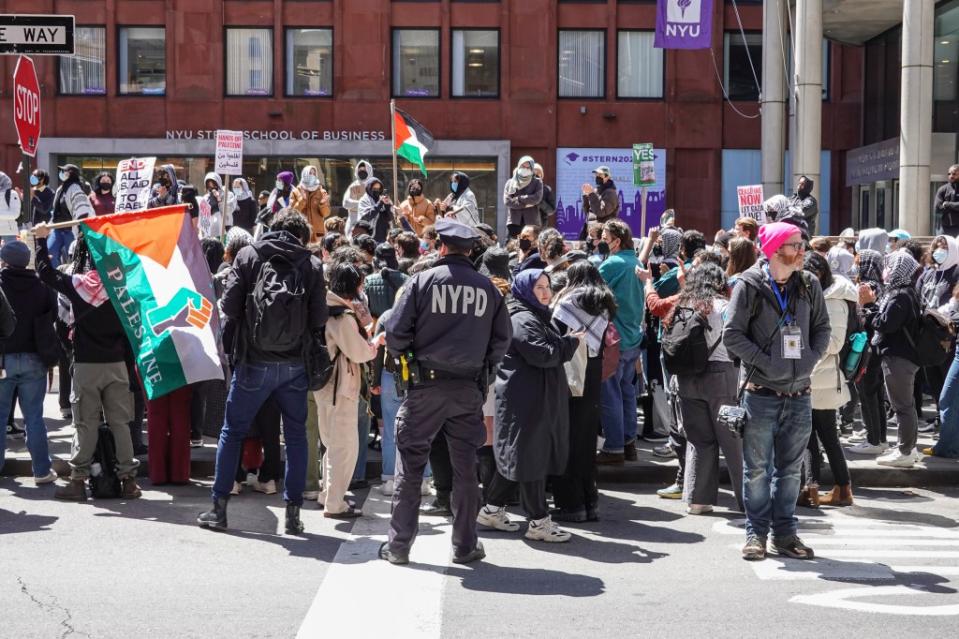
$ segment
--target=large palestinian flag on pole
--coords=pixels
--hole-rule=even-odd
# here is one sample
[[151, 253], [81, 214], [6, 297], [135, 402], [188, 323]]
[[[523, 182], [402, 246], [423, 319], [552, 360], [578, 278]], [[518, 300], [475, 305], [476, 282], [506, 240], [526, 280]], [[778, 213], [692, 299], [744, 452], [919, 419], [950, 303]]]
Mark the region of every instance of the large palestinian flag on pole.
[[221, 363], [220, 323], [208, 265], [184, 204], [148, 210], [83, 219], [83, 233], [101, 280], [131, 344], [147, 397], [154, 399], [193, 382], [224, 378]]
[[404, 158], [413, 164], [418, 165], [423, 175], [427, 175], [425, 160], [427, 154], [431, 149], [434, 142], [432, 134], [422, 125], [402, 110], [394, 108], [394, 118], [395, 150], [397, 155]]

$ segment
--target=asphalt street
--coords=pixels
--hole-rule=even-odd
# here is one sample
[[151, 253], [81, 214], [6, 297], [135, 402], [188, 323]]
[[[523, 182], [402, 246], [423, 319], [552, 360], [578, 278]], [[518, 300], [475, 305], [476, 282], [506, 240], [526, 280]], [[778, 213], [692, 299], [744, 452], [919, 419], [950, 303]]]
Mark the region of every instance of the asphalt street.
[[389, 502], [376, 491], [359, 493], [366, 516], [354, 522], [333, 522], [311, 507], [303, 513], [307, 531], [301, 538], [282, 535], [282, 498], [247, 492], [229, 502], [230, 532], [216, 533], [196, 528], [193, 517], [207, 504], [208, 482], [175, 488], [146, 486], [143, 500], [100, 500], [78, 504], [54, 502], [51, 486], [35, 487], [30, 479], [0, 478], [0, 538], [3, 550], [0, 584], [3, 618], [0, 636], [14, 638], [91, 637], [322, 637], [333, 631], [364, 637], [583, 636], [583, 632], [647, 637], [804, 636], [825, 632], [840, 636], [942, 636], [954, 630], [959, 611], [959, 490], [862, 489], [853, 508], [800, 511], [802, 536], [818, 552], [816, 561], [772, 560], [752, 564], [739, 559], [743, 522], [727, 492], [712, 516], [686, 516], [680, 503], [658, 499], [650, 485], [618, 485], [602, 493], [601, 522], [570, 527], [576, 533], [571, 543], [554, 545], [523, 540], [521, 533], [482, 532], [488, 559], [463, 567], [450, 563], [450, 525], [444, 518], [424, 517], [409, 566], [392, 566], [374, 557], [387, 529]]

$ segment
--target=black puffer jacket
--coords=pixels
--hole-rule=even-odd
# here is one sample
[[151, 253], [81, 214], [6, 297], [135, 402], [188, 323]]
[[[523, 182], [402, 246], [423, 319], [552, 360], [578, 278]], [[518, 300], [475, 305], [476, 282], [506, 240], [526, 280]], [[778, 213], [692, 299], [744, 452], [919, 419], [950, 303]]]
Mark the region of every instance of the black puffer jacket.
[[919, 296], [915, 290], [911, 287], [889, 292], [889, 299], [882, 305], [875, 303], [867, 305], [864, 309], [864, 321], [874, 332], [872, 343], [882, 356], [901, 357], [916, 363], [917, 356], [905, 332], [915, 325], [920, 313]]
[[25, 269], [8, 267], [0, 270], [0, 286], [16, 317], [15, 328], [9, 337], [0, 341], [0, 350], [4, 353], [37, 353], [37, 339], [35, 335], [35, 319], [48, 314], [51, 328], [55, 317], [56, 303], [55, 293], [40, 281], [36, 271]]

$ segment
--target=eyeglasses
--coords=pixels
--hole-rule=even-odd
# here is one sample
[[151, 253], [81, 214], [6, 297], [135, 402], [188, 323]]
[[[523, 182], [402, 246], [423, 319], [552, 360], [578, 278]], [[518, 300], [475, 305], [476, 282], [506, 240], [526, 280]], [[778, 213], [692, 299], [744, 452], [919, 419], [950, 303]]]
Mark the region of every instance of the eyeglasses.
[[805, 242], [792, 242], [790, 243], [784, 243], [780, 246], [787, 247], [791, 247], [797, 251], [801, 251], [805, 249]]

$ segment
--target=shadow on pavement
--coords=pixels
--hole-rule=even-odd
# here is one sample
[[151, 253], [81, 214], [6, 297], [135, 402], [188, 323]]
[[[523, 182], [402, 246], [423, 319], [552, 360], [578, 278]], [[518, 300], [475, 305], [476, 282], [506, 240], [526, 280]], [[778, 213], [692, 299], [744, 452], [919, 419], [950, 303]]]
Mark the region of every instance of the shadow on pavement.
[[0, 508], [0, 535], [7, 534], [37, 532], [51, 529], [49, 527], [60, 518], [54, 516], [39, 515], [27, 514], [25, 510], [18, 513], [9, 511]]

